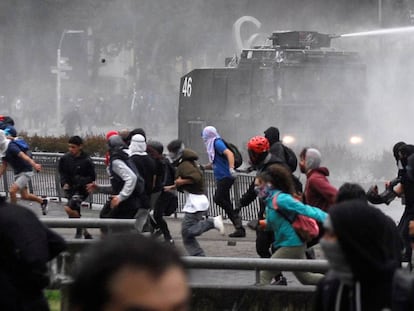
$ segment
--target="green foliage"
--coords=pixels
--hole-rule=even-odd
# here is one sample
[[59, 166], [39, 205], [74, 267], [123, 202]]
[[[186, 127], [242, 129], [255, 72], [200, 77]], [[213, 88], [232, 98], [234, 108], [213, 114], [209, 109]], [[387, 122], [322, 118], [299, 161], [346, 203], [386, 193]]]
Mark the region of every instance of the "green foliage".
[[62, 309], [60, 308], [61, 302], [61, 294], [59, 290], [46, 290], [45, 293], [45, 295], [48, 301], [49, 305], [51, 311], [59, 311]]
[[[37, 152], [65, 153], [68, 149], [68, 144], [69, 136], [61, 136], [57, 137], [51, 136], [40, 136], [36, 135], [32, 136], [28, 136], [27, 134], [21, 133], [21, 135], [29, 144], [32, 151]], [[105, 137], [100, 135], [89, 135], [85, 137], [81, 137], [84, 139], [84, 144], [83, 148], [85, 152], [92, 156], [103, 157], [107, 151], [107, 147]]]

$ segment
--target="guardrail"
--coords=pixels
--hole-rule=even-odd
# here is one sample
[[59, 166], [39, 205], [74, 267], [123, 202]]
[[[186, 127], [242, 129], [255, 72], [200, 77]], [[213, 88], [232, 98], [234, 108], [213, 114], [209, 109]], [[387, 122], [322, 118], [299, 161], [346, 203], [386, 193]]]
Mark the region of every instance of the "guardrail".
[[[259, 285], [259, 274], [261, 270], [325, 272], [329, 269], [327, 261], [323, 260], [266, 259], [262, 259], [218, 257], [193, 257], [183, 256], [183, 260], [187, 269], [244, 270], [255, 270], [255, 284], [245, 285], [238, 284], [230, 285], [193, 283], [189, 284], [192, 290], [191, 309], [211, 311], [222, 310], [299, 310], [310, 310], [313, 303], [313, 298], [316, 287], [312, 285], [281, 286], [267, 285]], [[52, 288], [58, 288], [61, 292], [61, 311], [69, 311], [68, 294], [68, 288], [72, 281], [70, 275], [66, 274], [65, 269], [70, 269], [75, 260], [79, 260], [81, 256], [67, 252], [54, 261], [54, 268], [56, 272]], [[94, 242], [89, 240], [69, 241], [69, 249], [77, 249], [82, 243], [84, 247]], [[60, 267], [55, 263], [60, 262]]]
[[[246, 258], [206, 257], [183, 257], [185, 263], [188, 268], [195, 269], [221, 269], [244, 270], [256, 270], [256, 284], [259, 284], [259, 274], [260, 270], [273, 270], [294, 271], [325, 272], [328, 267], [326, 260], [298, 260], [276, 259]], [[77, 219], [55, 218], [41, 218], [42, 223], [51, 228], [81, 228], [85, 227], [92, 228], [106, 228], [127, 230], [131, 230], [135, 231], [135, 220], [131, 219], [111, 219], [85, 218]], [[70, 279], [72, 272], [72, 265], [79, 257], [82, 252], [93, 243], [97, 240], [68, 239], [68, 248], [54, 263], [54, 267], [52, 270], [54, 280]]]
[[[192, 290], [191, 309], [211, 311], [222, 310], [290, 310], [294, 311], [311, 310], [313, 305], [315, 286], [311, 285], [282, 286], [260, 285], [260, 271], [264, 270], [279, 271], [300, 271], [325, 273], [329, 268], [328, 262], [324, 260], [286, 259], [241, 258], [221, 257], [196, 257], [182, 256], [186, 269], [236, 270], [255, 271], [254, 283], [245, 285], [241, 284], [235, 284], [229, 285], [193, 283], [189, 284]], [[81, 259], [83, 251], [97, 240], [76, 240], [68, 240], [68, 249], [51, 262], [49, 266], [51, 274], [51, 284], [50, 288], [59, 289], [61, 293], [61, 311], [68, 311], [68, 286], [72, 283], [73, 268], [77, 261]], [[54, 228], [64, 228], [87, 227], [100, 228], [104, 227], [119, 228], [126, 230], [134, 228], [135, 220], [128, 219], [124, 220], [112, 219], [74, 219], [42, 218], [41, 221], [48, 226]]]
[[64, 218], [41, 218], [42, 223], [51, 228], [96, 228], [109, 227], [114, 228], [133, 229], [135, 225], [136, 219], [112, 219], [90, 218], [70, 218], [72, 219]]
[[[227, 270], [243, 270], [256, 271], [255, 276], [254, 285], [259, 285], [260, 281], [260, 271], [264, 270], [287, 271], [300, 271], [324, 273], [329, 269], [327, 260], [288, 259], [251, 258], [217, 257], [204, 257], [182, 256], [185, 266], [189, 269], [204, 269]], [[67, 240], [68, 248], [66, 252], [62, 253], [56, 261], [57, 266], [52, 269], [52, 279], [55, 287], [57, 282], [64, 280], [70, 280], [73, 269], [73, 264], [80, 258], [83, 251], [94, 243], [97, 242], [93, 240], [74, 240]]]
[[[42, 165], [42, 171], [34, 175], [29, 186], [29, 190], [37, 195], [55, 198], [60, 202], [64, 196], [60, 184], [59, 174], [57, 169], [59, 160], [63, 155], [62, 153], [47, 153], [33, 152], [33, 159]], [[204, 179], [206, 187], [206, 192], [210, 202], [210, 207], [209, 212], [211, 216], [216, 216], [223, 213], [222, 209], [214, 203], [215, 182], [213, 172], [207, 170], [204, 174]], [[254, 177], [254, 174], [248, 174], [240, 173], [235, 182], [230, 194], [233, 202], [237, 202], [241, 196], [248, 188]], [[103, 158], [91, 157], [94, 163], [97, 176], [96, 183], [108, 184], [109, 180]], [[0, 180], [0, 190], [8, 196], [8, 190], [14, 179], [12, 170], [9, 168]], [[259, 205], [257, 200], [241, 211], [241, 215], [244, 220], [249, 220], [257, 217], [257, 213]], [[86, 200], [90, 205], [95, 204], [102, 205], [106, 202], [107, 194], [93, 194]], [[179, 207], [177, 212], [180, 213], [185, 201], [184, 194], [179, 193]]]

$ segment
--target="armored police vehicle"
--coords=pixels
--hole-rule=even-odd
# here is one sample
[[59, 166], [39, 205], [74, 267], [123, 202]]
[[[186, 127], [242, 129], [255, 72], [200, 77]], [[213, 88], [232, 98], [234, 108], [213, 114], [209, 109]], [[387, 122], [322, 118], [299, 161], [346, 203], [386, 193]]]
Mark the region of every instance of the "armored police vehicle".
[[249, 138], [256, 135], [263, 135], [263, 131], [270, 126], [279, 127], [285, 142], [294, 146], [303, 147], [309, 144], [322, 144], [326, 143], [345, 144], [351, 139], [358, 140], [364, 127], [363, 123], [365, 92], [365, 67], [358, 53], [334, 49], [330, 47], [333, 36], [309, 31], [274, 32], [270, 37], [269, 45], [242, 50], [239, 58], [227, 59], [225, 68], [206, 68], [193, 70], [181, 78], [179, 104], [179, 136], [186, 144], [200, 153], [205, 161], [205, 150], [200, 134], [205, 125], [214, 125], [225, 139], [235, 144], [243, 151]]

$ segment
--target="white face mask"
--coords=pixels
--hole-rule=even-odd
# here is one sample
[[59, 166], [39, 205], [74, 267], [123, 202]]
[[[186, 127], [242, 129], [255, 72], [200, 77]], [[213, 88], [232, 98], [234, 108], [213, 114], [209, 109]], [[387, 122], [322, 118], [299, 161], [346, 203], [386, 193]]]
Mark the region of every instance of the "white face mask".
[[183, 151], [179, 150], [180, 151], [176, 153], [170, 152], [169, 151], [167, 158], [168, 156], [169, 161], [172, 163], [176, 161], [181, 158], [181, 157], [183, 153]]

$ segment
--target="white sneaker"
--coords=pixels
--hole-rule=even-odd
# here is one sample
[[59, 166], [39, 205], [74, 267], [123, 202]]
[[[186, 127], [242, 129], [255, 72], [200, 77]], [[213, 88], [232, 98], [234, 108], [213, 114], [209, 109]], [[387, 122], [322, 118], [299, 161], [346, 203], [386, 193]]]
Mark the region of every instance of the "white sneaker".
[[217, 216], [213, 218], [214, 224], [214, 228], [218, 230], [219, 231], [221, 235], [225, 235], [225, 228], [223, 222], [222, 216], [220, 215]]

